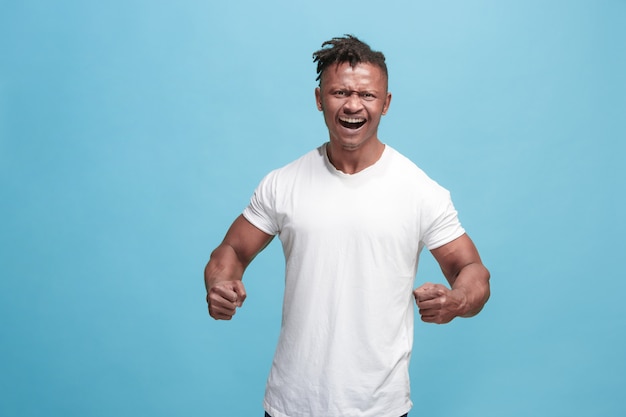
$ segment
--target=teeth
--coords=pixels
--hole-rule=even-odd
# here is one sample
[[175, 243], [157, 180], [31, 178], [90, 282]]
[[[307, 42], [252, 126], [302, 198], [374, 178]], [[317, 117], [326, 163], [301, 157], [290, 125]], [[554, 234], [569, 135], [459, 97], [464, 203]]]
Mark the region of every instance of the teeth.
[[340, 120], [347, 123], [355, 124], [364, 122], [366, 120], [363, 118], [346, 118], [340, 117]]

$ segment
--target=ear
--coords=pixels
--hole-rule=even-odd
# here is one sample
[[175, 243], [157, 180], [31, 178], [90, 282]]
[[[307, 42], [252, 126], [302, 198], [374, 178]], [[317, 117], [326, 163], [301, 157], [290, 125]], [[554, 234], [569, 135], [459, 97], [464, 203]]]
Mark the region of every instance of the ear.
[[315, 89], [315, 92], [316, 104], [319, 111], [323, 111], [323, 107], [322, 102], [320, 86]]
[[390, 92], [388, 92], [383, 106], [382, 115], [385, 115], [387, 112], [391, 103], [392, 95]]

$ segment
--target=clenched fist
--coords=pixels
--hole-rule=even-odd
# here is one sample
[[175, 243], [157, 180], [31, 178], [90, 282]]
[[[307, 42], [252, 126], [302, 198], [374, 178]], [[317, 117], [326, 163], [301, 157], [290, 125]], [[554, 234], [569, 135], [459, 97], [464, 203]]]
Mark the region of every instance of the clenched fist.
[[246, 297], [246, 293], [242, 281], [238, 280], [226, 281], [217, 282], [209, 288], [207, 295], [207, 301], [210, 316], [217, 320], [231, 320], [237, 308], [241, 307]]
[[422, 321], [432, 323], [441, 324], [448, 323], [456, 317], [465, 314], [467, 301], [465, 293], [461, 290], [456, 289], [452, 290], [443, 285], [439, 284], [426, 283], [413, 291]]

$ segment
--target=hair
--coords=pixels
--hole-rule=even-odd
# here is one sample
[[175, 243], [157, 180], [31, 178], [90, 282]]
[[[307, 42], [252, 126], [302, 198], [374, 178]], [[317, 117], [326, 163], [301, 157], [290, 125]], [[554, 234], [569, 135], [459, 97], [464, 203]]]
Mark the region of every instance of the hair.
[[373, 51], [368, 44], [364, 43], [355, 36], [347, 34], [343, 37], [336, 37], [323, 43], [320, 50], [313, 53], [313, 62], [317, 64], [317, 76], [316, 81], [320, 82], [324, 71], [330, 66], [334, 64], [339, 64], [347, 62], [354, 68], [358, 63], [369, 63], [379, 67], [388, 78], [388, 73], [384, 54], [378, 51]]

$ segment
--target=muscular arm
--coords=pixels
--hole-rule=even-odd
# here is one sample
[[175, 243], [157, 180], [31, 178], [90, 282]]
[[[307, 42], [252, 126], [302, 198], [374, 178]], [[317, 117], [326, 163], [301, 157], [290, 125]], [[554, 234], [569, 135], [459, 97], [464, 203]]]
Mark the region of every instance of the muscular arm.
[[440, 266], [443, 273], [450, 285], [450, 289], [443, 285], [427, 283], [416, 289], [414, 293], [423, 321], [437, 323], [446, 323], [457, 317], [470, 317], [479, 313], [489, 298], [490, 294], [489, 280], [490, 276], [489, 272], [482, 263], [476, 247], [468, 236], [465, 234], [449, 243], [431, 251]]
[[204, 272], [204, 276], [209, 313], [215, 320], [230, 320], [235, 313], [237, 307], [241, 306], [246, 297], [245, 287], [242, 282], [243, 273], [255, 256], [269, 244], [273, 237], [261, 231], [240, 215], [232, 224], [221, 244], [213, 251]]

